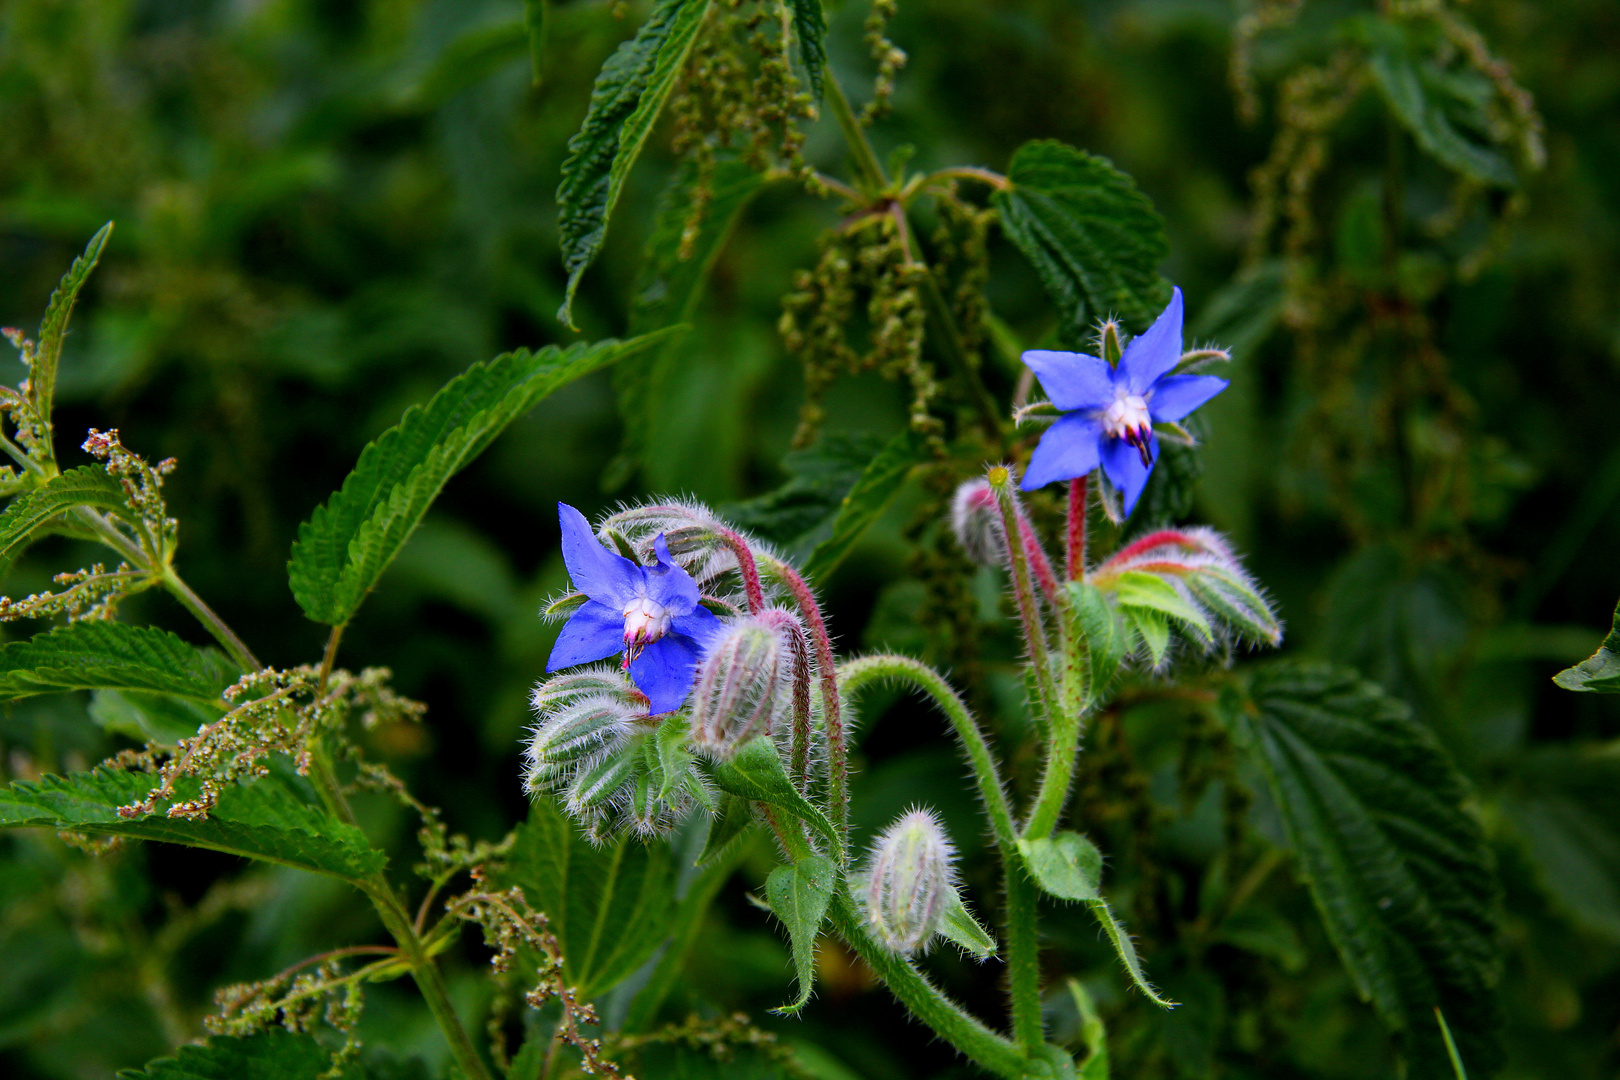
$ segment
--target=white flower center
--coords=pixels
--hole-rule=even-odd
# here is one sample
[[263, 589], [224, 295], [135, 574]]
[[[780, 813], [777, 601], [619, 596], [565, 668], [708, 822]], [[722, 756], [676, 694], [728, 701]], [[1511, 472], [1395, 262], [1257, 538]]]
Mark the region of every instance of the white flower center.
[[623, 609], [624, 621], [623, 639], [626, 647], [626, 665], [648, 644], [658, 640], [668, 631], [672, 617], [665, 607], [643, 596], [633, 600]]
[[[1151, 420], [1145, 398], [1119, 387], [1114, 402], [1103, 412], [1102, 419], [1105, 434], [1113, 438], [1123, 438], [1133, 443], [1146, 436], [1151, 427]], [[1132, 435], [1138, 436], [1133, 440]]]

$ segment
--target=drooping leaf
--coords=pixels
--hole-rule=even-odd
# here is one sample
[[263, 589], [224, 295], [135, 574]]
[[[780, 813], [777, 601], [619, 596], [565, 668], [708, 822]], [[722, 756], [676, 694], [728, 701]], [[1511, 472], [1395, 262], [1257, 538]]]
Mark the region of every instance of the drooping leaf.
[[824, 41], [826, 26], [822, 0], [790, 0], [800, 59], [808, 79], [813, 97], [819, 102], [823, 94], [824, 71], [826, 62]]
[[1262, 764], [1288, 836], [1326, 928], [1358, 989], [1399, 1037], [1413, 1077], [1448, 1076], [1450, 1068], [1431, 1013], [1438, 1006], [1457, 1022], [1467, 1060], [1488, 1073], [1500, 1058], [1493, 989], [1501, 964], [1501, 946], [1494, 912], [1499, 889], [1492, 861], [1477, 824], [1462, 808], [1467, 786], [1427, 728], [1413, 721], [1406, 706], [1346, 669], [1324, 664], [1284, 662], [1257, 669], [1248, 682], [1247, 694], [1226, 698], [1223, 712]]
[[68, 624], [50, 632], [0, 647], [0, 702], [44, 693], [93, 689], [147, 691], [214, 703], [239, 674], [224, 656], [211, 649], [197, 649], [167, 631], [100, 620], [88, 620]]
[[174, 1056], [154, 1060], [140, 1069], [120, 1070], [117, 1080], [323, 1080], [359, 1080], [366, 1075], [358, 1061], [345, 1062], [338, 1073], [333, 1073], [334, 1052], [309, 1035], [291, 1033], [279, 1027], [242, 1038], [212, 1037], [203, 1045], [183, 1045]]
[[1008, 237], [1034, 265], [1050, 297], [1062, 312], [1070, 344], [1078, 344], [1091, 321], [1116, 313], [1131, 332], [1144, 331], [1169, 300], [1170, 291], [1157, 269], [1169, 252], [1162, 219], [1132, 179], [1107, 160], [1052, 140], [1028, 142], [1015, 153], [1007, 171], [1011, 187], [992, 198]]
[[945, 916], [939, 934], [980, 961], [996, 956], [997, 946], [995, 938], [983, 927], [968, 909], [958, 893], [953, 890], [952, 896], [948, 898]]
[[[1368, 62], [1374, 81], [1394, 114], [1422, 149], [1449, 168], [1482, 183], [1508, 187], [1518, 182], [1510, 160], [1483, 136], [1489, 123], [1485, 109], [1494, 91], [1489, 81], [1474, 71], [1447, 71], [1433, 58], [1433, 51], [1414, 28], [1382, 17], [1369, 16], [1358, 23], [1370, 50]], [[1479, 135], [1471, 138], [1469, 128]]]
[[924, 459], [922, 439], [909, 430], [893, 438], [862, 472], [860, 478], [841, 502], [832, 523], [830, 535], [813, 549], [803, 565], [804, 576], [811, 581], [824, 580], [852, 550], [863, 534], [881, 515], [890, 501], [903, 485], [914, 467]]
[[698, 864], [707, 866], [735, 848], [752, 828], [755, 823], [748, 800], [729, 793], [722, 793], [712, 814], [704, 849], [698, 859]]
[[82, 255], [76, 258], [51, 298], [41, 325], [39, 342], [29, 373], [29, 379], [33, 401], [41, 417], [48, 422], [52, 412], [54, 393], [61, 354], [71, 313], [80, 291], [100, 258], [113, 227], [113, 222], [109, 221], [93, 235]]
[[0, 515], [0, 566], [8, 563], [20, 549], [56, 518], [79, 506], [110, 512], [126, 518], [131, 515], [122, 486], [99, 465], [87, 465], [70, 470], [46, 480], [39, 486], [20, 494]]
[[[662, 195], [634, 289], [629, 330], [635, 335], [690, 322], [715, 264], [748, 203], [763, 186], [766, 178], [737, 160], [720, 157], [707, 181], [708, 205], [699, 208], [694, 201], [702, 185], [695, 162], [687, 161], [678, 169]], [[633, 362], [615, 368], [614, 383], [624, 427], [620, 452], [603, 484], [610, 489], [621, 487], [646, 460], [647, 452], [664, 426], [663, 409], [682, 354], [681, 342], [668, 340]], [[687, 226], [697, 211], [702, 212], [696, 234], [687, 243]]]
[[369, 444], [340, 489], [301, 526], [288, 568], [293, 593], [309, 619], [334, 625], [346, 622], [408, 538], [449, 478], [473, 460], [513, 421], [558, 388], [637, 351], [657, 344], [662, 335], [650, 335], [624, 342], [610, 340], [560, 349], [551, 345], [537, 352], [519, 350], [473, 366], [446, 385], [426, 404], [408, 409], [400, 422]]
[[748, 741], [731, 760], [714, 762], [711, 767], [714, 781], [722, 790], [749, 800], [765, 803], [805, 823], [827, 840], [836, 855], [842, 859], [842, 843], [837, 831], [824, 814], [804, 797], [793, 784], [783, 766], [775, 742], [768, 737], [758, 736]]
[[1136, 950], [1128, 932], [1120, 923], [1106, 900], [1100, 897], [1085, 902], [1102, 928], [1134, 983], [1151, 1001], [1163, 1008], [1174, 1008], [1176, 1003], [1163, 996], [1147, 979]]
[[1144, 609], [1161, 614], [1192, 630], [1202, 639], [1207, 639], [1213, 631], [1202, 611], [1192, 604], [1167, 581], [1158, 575], [1143, 571], [1132, 570], [1120, 574], [1116, 586], [1119, 603], [1122, 609]]
[[620, 46], [606, 62], [596, 80], [587, 114], [579, 132], [570, 141], [557, 196], [560, 238], [568, 280], [559, 319], [573, 329], [572, 301], [583, 273], [594, 260], [604, 240], [610, 216], [628, 174], [675, 83], [710, 8], [710, 0], [659, 0], [634, 38]]
[[[358, 882], [382, 870], [387, 861], [383, 853], [371, 847], [357, 828], [335, 819], [300, 795], [288, 780], [274, 774], [243, 785], [227, 786], [205, 820], [166, 817], [163, 804], [152, 814], [124, 819], [117, 810], [144, 799], [159, 782], [153, 774], [98, 769], [90, 772], [45, 777], [35, 782], [18, 781], [0, 791], [0, 827], [36, 826], [98, 835], [167, 842], [225, 852]], [[186, 778], [176, 785], [176, 802], [197, 797], [198, 783]]]
[[497, 876], [500, 886], [521, 885], [531, 906], [546, 913], [563, 952], [565, 976], [587, 1000], [606, 992], [640, 967], [663, 942], [674, 900], [673, 862], [668, 843], [621, 838], [605, 846], [595, 846], [549, 801], [541, 798], [532, 805], [528, 821], [517, 828], [517, 838], [505, 869]]
[[533, 75], [532, 76], [533, 85], [537, 87], [542, 83], [544, 66], [544, 54], [547, 31], [547, 16], [548, 0], [524, 0], [524, 23], [527, 34]]
[[1616, 606], [1612, 621], [1611, 629], [1593, 655], [1579, 664], [1559, 672], [1552, 680], [1559, 686], [1567, 690], [1582, 692], [1620, 693], [1620, 605]]
[[1079, 1080], [1109, 1080], [1110, 1069], [1105, 1027], [1092, 997], [1081, 982], [1071, 977], [1066, 982], [1080, 1019], [1080, 1035], [1088, 1053], [1080, 1064], [1077, 1073]]
[[807, 1003], [813, 988], [815, 968], [815, 942], [838, 880], [837, 868], [829, 859], [812, 855], [801, 859], [791, 865], [778, 866], [767, 878], [767, 897], [772, 910], [787, 928], [799, 987], [799, 996], [791, 1004], [773, 1011], [785, 1014], [795, 1014]]

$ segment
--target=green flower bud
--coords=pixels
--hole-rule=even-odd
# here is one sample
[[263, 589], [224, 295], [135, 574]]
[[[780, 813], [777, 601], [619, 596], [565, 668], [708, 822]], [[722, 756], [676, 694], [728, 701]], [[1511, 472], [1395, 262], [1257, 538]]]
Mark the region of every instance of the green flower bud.
[[526, 749], [525, 789], [532, 793], [554, 792], [565, 786], [586, 760], [616, 750], [636, 731], [635, 722], [640, 714], [616, 696], [599, 693], [578, 696], [561, 708], [544, 714], [531, 730], [531, 738]]
[[755, 732], [771, 733], [783, 723], [790, 709], [794, 659], [787, 634], [796, 631], [770, 612], [734, 619], [715, 639], [698, 670], [692, 702], [692, 741], [698, 749], [714, 757], [728, 758]]
[[877, 940], [887, 949], [901, 954], [913, 954], [941, 930], [955, 889], [954, 848], [934, 813], [920, 808], [906, 812], [879, 837], [871, 850], [864, 874], [864, 904], [867, 921]]

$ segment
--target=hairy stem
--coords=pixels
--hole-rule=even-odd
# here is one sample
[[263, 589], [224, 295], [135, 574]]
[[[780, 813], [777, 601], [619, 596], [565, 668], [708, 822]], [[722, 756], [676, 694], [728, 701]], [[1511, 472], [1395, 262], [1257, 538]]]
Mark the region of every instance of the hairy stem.
[[1080, 580], [1084, 577], [1085, 567], [1087, 532], [1088, 488], [1089, 473], [1070, 480], [1066, 535], [1066, 572], [1068, 580]]
[[717, 531], [737, 559], [739, 572], [743, 581], [750, 613], [757, 614], [764, 608], [764, 598], [754, 554], [744, 538], [733, 530], [722, 528]]
[[1007, 949], [1007, 970], [1010, 1010], [1014, 1037], [1027, 1053], [1035, 1053], [1045, 1044], [1041, 1013], [1039, 947], [1036, 899], [1036, 887], [1020, 859], [1006, 861], [1004, 878]]
[[1056, 693], [1052, 681], [1046, 632], [1032, 582], [1027, 550], [1024, 540], [1023, 519], [1012, 484], [1011, 472], [1005, 467], [997, 466], [989, 470], [988, 479], [1001, 513], [1009, 569], [1023, 634], [1042, 700], [1042, 710], [1049, 716], [1056, 706]]

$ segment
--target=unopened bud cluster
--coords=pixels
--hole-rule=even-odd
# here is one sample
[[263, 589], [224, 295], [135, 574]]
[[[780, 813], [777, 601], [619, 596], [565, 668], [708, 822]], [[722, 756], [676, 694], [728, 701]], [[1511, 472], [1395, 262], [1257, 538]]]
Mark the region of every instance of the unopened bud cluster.
[[692, 741], [699, 750], [716, 758], [729, 758], [743, 742], [757, 733], [771, 735], [785, 732], [792, 720], [794, 685], [809, 680], [803, 634], [795, 617], [777, 608], [733, 620], [712, 644], [699, 669], [692, 702]]
[[914, 809], [901, 816], [878, 838], [871, 851], [865, 871], [864, 906], [869, 929], [885, 948], [901, 954], [915, 953], [942, 929], [955, 893], [955, 850], [937, 817], [929, 810]]

